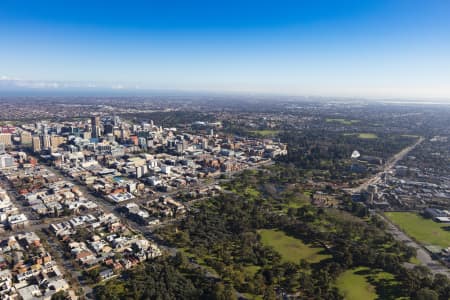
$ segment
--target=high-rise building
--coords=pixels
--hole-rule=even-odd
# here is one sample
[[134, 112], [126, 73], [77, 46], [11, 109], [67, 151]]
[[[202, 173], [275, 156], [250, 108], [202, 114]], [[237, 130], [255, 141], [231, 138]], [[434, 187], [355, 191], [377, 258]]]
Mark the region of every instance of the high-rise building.
[[0, 143], [3, 143], [5, 146], [12, 145], [12, 137], [11, 133], [0, 133]]
[[110, 134], [112, 134], [114, 129], [114, 126], [111, 124], [105, 124], [104, 127], [104, 133], [105, 135]]
[[47, 134], [45, 134], [40, 136], [41, 140], [41, 144], [43, 149], [46, 150], [50, 149], [51, 147], [51, 143], [50, 136]]
[[13, 157], [7, 154], [4, 154], [0, 155], [0, 169], [9, 168], [14, 166], [14, 161]]
[[56, 135], [52, 135], [50, 138], [51, 145], [52, 151], [56, 151], [56, 150], [59, 146], [65, 142], [65, 138], [62, 136]]
[[41, 134], [44, 135], [48, 134], [48, 125], [46, 124], [42, 124], [41, 127]]
[[208, 148], [209, 140], [206, 138], [205, 137], [202, 141], [202, 149], [206, 149]]
[[32, 143], [33, 151], [36, 152], [40, 152], [42, 148], [41, 145], [41, 140], [39, 136], [33, 136], [32, 139]]
[[96, 138], [100, 137], [100, 117], [98, 116], [95, 116], [91, 117], [91, 120], [92, 134], [91, 133], [92, 138]]
[[32, 136], [30, 132], [26, 131], [22, 131], [20, 134], [20, 140], [22, 145], [28, 145], [32, 144]]
[[184, 143], [177, 143], [176, 146], [176, 151], [178, 154], [182, 154], [183, 152], [183, 147], [184, 149], [183, 144]]
[[114, 114], [113, 121], [114, 125], [118, 126], [121, 122], [120, 119], [120, 117], [115, 115]]
[[84, 131], [82, 136], [84, 140], [85, 139], [90, 139], [91, 137], [91, 132], [87, 131]]
[[123, 140], [125, 140], [129, 138], [130, 136], [130, 132], [129, 130], [125, 128], [121, 128], [120, 134], [120, 138]]

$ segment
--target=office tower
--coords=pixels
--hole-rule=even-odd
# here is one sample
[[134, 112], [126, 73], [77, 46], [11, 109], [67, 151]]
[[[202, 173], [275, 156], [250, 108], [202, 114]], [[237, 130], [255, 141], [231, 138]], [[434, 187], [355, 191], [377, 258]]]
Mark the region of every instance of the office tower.
[[209, 140], [206, 138], [205, 137], [202, 141], [202, 149], [206, 149], [208, 148]]
[[176, 151], [178, 154], [182, 154], [183, 152], [183, 147], [184, 149], [183, 144], [184, 143], [177, 143], [176, 146]]
[[40, 152], [42, 148], [41, 145], [41, 140], [39, 136], [33, 136], [32, 139], [32, 143], [33, 151], [36, 152]]
[[84, 133], [83, 131], [82, 138], [85, 139], [89, 140], [92, 136], [91, 137], [91, 132], [87, 131], [85, 131]]
[[40, 136], [41, 140], [41, 144], [43, 149], [46, 150], [50, 149], [51, 147], [51, 143], [50, 136], [47, 134]]
[[50, 138], [51, 145], [52, 151], [56, 151], [56, 150], [59, 146], [65, 142], [65, 138], [61, 136], [57, 135], [52, 135]]
[[0, 169], [9, 168], [14, 166], [14, 161], [13, 157], [7, 154], [4, 154], [0, 155]]
[[22, 145], [31, 145], [32, 143], [32, 136], [30, 132], [26, 131], [22, 131], [20, 134], [20, 140]]
[[130, 134], [129, 130], [124, 128], [122, 128], [120, 132], [120, 138], [123, 140], [125, 140], [129, 138]]
[[44, 135], [48, 134], [48, 125], [46, 124], [42, 124], [41, 127], [41, 134]]
[[3, 143], [5, 146], [12, 145], [12, 137], [11, 133], [0, 133], [0, 143]]
[[111, 124], [105, 124], [104, 127], [104, 133], [105, 135], [112, 134], [114, 129], [114, 126]]
[[99, 138], [101, 136], [100, 131], [100, 117], [98, 116], [94, 116], [90, 118], [92, 119], [91, 120], [92, 134], [91, 133], [92, 138]]

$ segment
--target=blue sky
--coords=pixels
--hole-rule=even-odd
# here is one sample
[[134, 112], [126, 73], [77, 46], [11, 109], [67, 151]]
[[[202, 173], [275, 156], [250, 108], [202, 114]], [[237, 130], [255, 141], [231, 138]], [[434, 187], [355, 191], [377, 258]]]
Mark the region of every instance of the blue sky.
[[450, 98], [450, 1], [417, 0], [329, 1], [320, 0], [272, 1], [259, 0], [197, 1], [99, 1], [1, 0], [0, 5], [0, 88], [64, 89], [73, 87], [85, 89], [95, 88], [116, 89], [159, 89], [250, 92], [329, 96], [431, 98]]

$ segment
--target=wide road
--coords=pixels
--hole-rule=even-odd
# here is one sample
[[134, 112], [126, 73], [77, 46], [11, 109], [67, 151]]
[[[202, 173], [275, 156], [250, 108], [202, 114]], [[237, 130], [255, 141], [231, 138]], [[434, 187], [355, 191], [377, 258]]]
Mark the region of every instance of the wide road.
[[413, 240], [402, 231], [396, 226], [388, 219], [384, 216], [380, 214], [377, 215], [386, 222], [388, 230], [394, 237], [397, 240], [403, 242], [407, 245], [412, 247], [416, 249], [417, 253], [417, 258], [422, 265], [426, 266], [430, 269], [433, 274], [443, 274], [450, 278], [450, 272], [448, 268], [440, 263], [439, 261], [433, 260], [429, 253], [420, 245]]
[[423, 142], [424, 138], [420, 137], [414, 144], [405, 148], [393, 156], [387, 161], [383, 167], [383, 169], [371, 177], [367, 179], [361, 184], [355, 188], [347, 189], [348, 192], [353, 193], [358, 193], [364, 190], [366, 190], [369, 185], [373, 185], [381, 181], [382, 175], [390, 171], [392, 171], [396, 164], [418, 145]]

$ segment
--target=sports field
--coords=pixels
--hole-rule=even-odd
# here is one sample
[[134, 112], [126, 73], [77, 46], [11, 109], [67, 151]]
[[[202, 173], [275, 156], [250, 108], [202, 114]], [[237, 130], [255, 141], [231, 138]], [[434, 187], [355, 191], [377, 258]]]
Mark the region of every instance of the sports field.
[[385, 215], [404, 232], [409, 236], [413, 238], [417, 241], [425, 245], [434, 245], [442, 247], [450, 247], [450, 232], [448, 229], [450, 225], [442, 223], [437, 223], [430, 219], [425, 218], [416, 213], [410, 212], [386, 212]]

